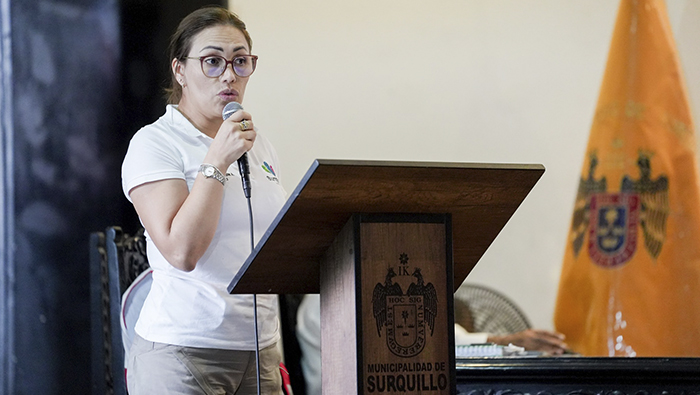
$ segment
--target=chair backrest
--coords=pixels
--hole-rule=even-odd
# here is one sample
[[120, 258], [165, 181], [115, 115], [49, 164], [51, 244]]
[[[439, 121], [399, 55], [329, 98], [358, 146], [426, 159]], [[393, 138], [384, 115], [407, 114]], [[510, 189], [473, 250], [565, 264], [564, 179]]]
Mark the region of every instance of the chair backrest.
[[146, 244], [142, 229], [132, 236], [124, 233], [120, 227], [107, 227], [105, 232], [93, 232], [90, 237], [92, 346], [92, 381], [93, 393], [126, 395], [126, 387], [124, 371], [124, 350], [121, 331], [121, 303], [123, 294], [140, 273], [149, 268], [146, 253]]
[[111, 346], [111, 333], [109, 303], [109, 293], [107, 259], [107, 255], [105, 247], [105, 234], [101, 232], [93, 232], [90, 236], [89, 247], [90, 269], [90, 292], [91, 314], [91, 385], [93, 394], [113, 394], [113, 380]]
[[459, 288], [454, 295], [456, 319], [461, 314], [458, 310], [460, 305], [468, 307], [463, 322], [467, 323], [462, 325], [470, 332], [481, 332], [499, 335], [517, 333], [531, 328], [531, 324], [524, 312], [511, 300], [503, 294], [486, 286], [464, 283]]

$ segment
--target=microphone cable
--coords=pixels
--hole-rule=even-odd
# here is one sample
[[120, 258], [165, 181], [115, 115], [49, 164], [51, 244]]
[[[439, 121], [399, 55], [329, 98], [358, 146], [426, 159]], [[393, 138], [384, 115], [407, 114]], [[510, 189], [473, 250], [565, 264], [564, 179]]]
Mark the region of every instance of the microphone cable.
[[[254, 292], [253, 297], [253, 304], [254, 332], [256, 366], [257, 394], [261, 395], [260, 368], [259, 338], [259, 334], [257, 312], [257, 296]], [[254, 231], [253, 214], [250, 193], [248, 193], [246, 197], [248, 208], [250, 228], [251, 255], [254, 250]]]
[[[237, 162], [241, 177], [243, 193], [247, 201], [249, 217], [251, 255], [254, 251], [254, 230], [253, 213], [251, 199], [251, 187], [249, 177], [249, 167], [247, 153], [243, 153]], [[256, 366], [256, 372], [257, 394], [261, 395], [259, 341], [259, 334], [257, 312], [257, 296], [254, 292], [253, 297], [254, 339]], [[222, 117], [224, 121], [236, 112], [243, 109], [240, 103], [236, 102], [229, 102], [224, 108], [222, 112]]]

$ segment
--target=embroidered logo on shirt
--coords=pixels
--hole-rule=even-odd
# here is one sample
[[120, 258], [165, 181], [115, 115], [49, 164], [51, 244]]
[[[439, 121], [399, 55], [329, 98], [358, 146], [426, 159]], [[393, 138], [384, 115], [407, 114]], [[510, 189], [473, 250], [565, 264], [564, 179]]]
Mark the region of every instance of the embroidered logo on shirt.
[[261, 166], [261, 168], [269, 175], [266, 175], [266, 177], [269, 181], [273, 181], [274, 182], [279, 183], [279, 181], [273, 168], [272, 168], [265, 160]]

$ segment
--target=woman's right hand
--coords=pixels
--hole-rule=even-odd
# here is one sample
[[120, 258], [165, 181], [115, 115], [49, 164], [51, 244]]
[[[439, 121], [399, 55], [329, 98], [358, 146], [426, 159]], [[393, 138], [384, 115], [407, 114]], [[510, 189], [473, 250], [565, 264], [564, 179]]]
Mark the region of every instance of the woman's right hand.
[[236, 112], [222, 123], [207, 154], [204, 159], [204, 163], [208, 163], [215, 166], [225, 173], [227, 168], [234, 162], [251, 149], [256, 138], [252, 116], [246, 111], [241, 110]]

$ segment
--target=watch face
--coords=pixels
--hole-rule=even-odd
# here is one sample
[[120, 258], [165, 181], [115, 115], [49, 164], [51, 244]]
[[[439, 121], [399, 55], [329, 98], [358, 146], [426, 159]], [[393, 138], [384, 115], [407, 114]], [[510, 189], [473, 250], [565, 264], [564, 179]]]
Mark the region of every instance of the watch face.
[[204, 175], [208, 177], [210, 177], [214, 175], [214, 168], [212, 167], [206, 167], [203, 172]]

